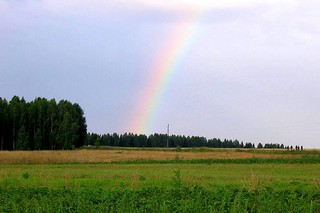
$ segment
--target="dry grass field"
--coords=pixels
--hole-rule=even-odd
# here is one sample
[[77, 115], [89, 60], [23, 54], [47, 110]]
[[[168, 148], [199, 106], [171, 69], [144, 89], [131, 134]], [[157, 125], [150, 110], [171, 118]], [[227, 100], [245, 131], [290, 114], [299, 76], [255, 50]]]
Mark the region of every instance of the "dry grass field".
[[267, 159], [274, 158], [295, 158], [302, 157], [302, 154], [292, 153], [282, 154], [270, 152], [253, 152], [249, 150], [240, 152], [227, 150], [210, 151], [196, 152], [177, 151], [151, 150], [144, 150], [121, 149], [117, 150], [83, 150], [61, 151], [0, 151], [0, 164], [18, 164], [31, 163], [36, 164], [59, 163], [89, 163], [108, 162], [123, 161], [146, 160], [171, 160], [180, 159], [184, 160], [199, 159], [236, 159], [259, 158], [263, 158]]

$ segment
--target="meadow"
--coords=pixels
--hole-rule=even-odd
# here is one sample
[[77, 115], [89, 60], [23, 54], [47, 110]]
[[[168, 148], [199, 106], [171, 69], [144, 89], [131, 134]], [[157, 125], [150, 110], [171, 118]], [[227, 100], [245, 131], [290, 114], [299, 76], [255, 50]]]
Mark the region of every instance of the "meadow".
[[184, 150], [170, 149], [114, 149], [102, 150], [97, 150], [12, 152], [0, 152], [0, 212], [147, 212], [296, 212], [320, 212], [320, 152], [316, 150], [295, 151], [271, 150], [189, 149]]

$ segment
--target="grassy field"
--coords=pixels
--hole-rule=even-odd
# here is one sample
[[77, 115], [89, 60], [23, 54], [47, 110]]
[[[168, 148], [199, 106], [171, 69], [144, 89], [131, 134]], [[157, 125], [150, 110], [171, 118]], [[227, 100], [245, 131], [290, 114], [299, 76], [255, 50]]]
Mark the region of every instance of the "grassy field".
[[148, 160], [174, 160], [178, 158], [182, 160], [203, 159], [238, 159], [261, 158], [265, 159], [286, 158], [293, 159], [291, 158], [313, 157], [320, 158], [320, 151], [316, 150], [293, 151], [281, 150], [269, 150], [247, 149], [211, 149], [207, 148], [189, 149], [152, 149], [148, 148], [142, 149], [118, 148], [101, 149], [95, 150], [94, 147], [88, 147], [87, 149], [71, 151], [2, 151], [0, 155], [0, 164], [22, 164], [31, 163], [35, 164], [68, 163], [91, 163], [110, 162], [125, 161]]
[[172, 188], [172, 182], [179, 171], [179, 177], [182, 185], [190, 187], [197, 185], [209, 189], [215, 188], [217, 186], [225, 186], [229, 185], [251, 189], [270, 187], [279, 189], [320, 188], [320, 164], [234, 164], [173, 164], [70, 164], [52, 165], [48, 164], [40, 165], [32, 165], [1, 165], [0, 185], [5, 186], [41, 187], [58, 188], [63, 187], [65, 188], [78, 189], [82, 187], [97, 187], [103, 189], [115, 189], [119, 188], [130, 189], [137, 189], [151, 187], [155, 186], [159, 187]]
[[316, 150], [306, 150], [301, 152], [277, 150], [242, 150], [208, 149], [172, 150], [158, 149], [111, 149], [107, 150], [50, 151], [20, 152], [0, 152], [0, 212], [129, 212], [247, 212], [320, 212], [320, 152]]

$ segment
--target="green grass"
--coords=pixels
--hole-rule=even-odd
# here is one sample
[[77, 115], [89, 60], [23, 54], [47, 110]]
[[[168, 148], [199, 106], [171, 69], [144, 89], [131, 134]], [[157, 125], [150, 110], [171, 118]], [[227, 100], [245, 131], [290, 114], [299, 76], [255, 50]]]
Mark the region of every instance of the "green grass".
[[320, 150], [318, 149], [310, 149], [298, 150], [276, 149], [267, 149], [245, 148], [210, 148], [206, 147], [192, 148], [155, 148], [143, 147], [139, 148], [131, 147], [124, 147], [102, 146], [85, 146], [80, 148], [80, 149], [91, 150], [124, 150], [145, 151], [155, 151], [176, 152], [196, 152], [194, 153], [203, 152], [243, 152], [247, 153], [268, 154], [293, 155], [298, 155], [313, 156], [320, 157]]
[[65, 187], [70, 188], [93, 187], [98, 187], [104, 189], [114, 189], [120, 187], [128, 189], [135, 189], [156, 186], [161, 187], [170, 188], [172, 179], [176, 170], [180, 170], [181, 178], [185, 186], [190, 186], [197, 185], [209, 189], [218, 186], [225, 186], [229, 185], [249, 187], [255, 187], [292, 188], [309, 188], [320, 187], [320, 164], [134, 164], [67, 164], [53, 165], [49, 164], [37, 165], [0, 165], [0, 186], [13, 186], [34, 187], [39, 186], [53, 188]]
[[274, 190], [271, 188], [251, 191], [245, 188], [222, 187], [218, 187], [213, 190], [208, 190], [197, 186], [195, 187], [178, 187], [170, 189], [154, 187], [136, 190], [119, 189], [115, 190], [104, 190], [93, 188], [81, 188], [78, 190], [72, 190], [63, 188], [55, 189], [36, 187], [0, 187], [0, 212], [265, 212], [320, 212], [320, 195], [319, 191], [289, 190]]
[[184, 160], [179, 158], [179, 155], [177, 155], [175, 160], [140, 160], [124, 161], [120, 161], [110, 162], [113, 164], [320, 164], [320, 157], [306, 156], [304, 156], [300, 158], [256, 158], [234, 159], [200, 159]]

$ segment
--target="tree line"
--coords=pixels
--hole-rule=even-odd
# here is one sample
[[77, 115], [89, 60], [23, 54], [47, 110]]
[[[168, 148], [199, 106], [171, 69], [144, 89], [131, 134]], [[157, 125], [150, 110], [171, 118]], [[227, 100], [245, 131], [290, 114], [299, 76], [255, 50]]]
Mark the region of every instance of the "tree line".
[[204, 137], [194, 136], [189, 136], [173, 135], [167, 136], [167, 134], [158, 134], [156, 133], [149, 136], [142, 134], [134, 134], [130, 133], [120, 134], [115, 133], [111, 134], [104, 134], [100, 135], [95, 133], [88, 133], [87, 138], [85, 145], [90, 146], [107, 146], [130, 147], [179, 147], [183, 148], [196, 147], [223, 148], [275, 148], [281, 149], [287, 148], [283, 144], [273, 143], [268, 143], [263, 146], [260, 142], [257, 147], [256, 147], [254, 143], [249, 142], [245, 142], [237, 140], [230, 140], [226, 139], [222, 140], [218, 138], [208, 139]]
[[[48, 100], [45, 98], [37, 98], [30, 102], [26, 102], [25, 99], [14, 96], [9, 102], [5, 99], [0, 98], [0, 150], [52, 150], [71, 149], [78, 148], [82, 146], [107, 146], [130, 147], [179, 147], [183, 148], [196, 147], [223, 148], [262, 148], [293, 149], [295, 148], [276, 143], [268, 143], [263, 146], [260, 142], [257, 147], [253, 143], [226, 139], [222, 140], [218, 138], [208, 139], [204, 137], [160, 134], [157, 133], [147, 136], [143, 134], [135, 134], [131, 133], [119, 134], [115, 133], [111, 134], [105, 134], [87, 133], [87, 126], [83, 111], [77, 103], [72, 103], [66, 100], [62, 100], [57, 103], [54, 99]], [[295, 150], [302, 150], [303, 147], [296, 146]]]
[[50, 150], [71, 149], [83, 146], [87, 135], [87, 126], [83, 111], [79, 105], [75, 103], [73, 104], [66, 100], [62, 100], [57, 103], [54, 99], [48, 100], [45, 98], [37, 98], [30, 102], [26, 102], [25, 99], [15, 96], [8, 102], [6, 99], [0, 98], [0, 146], [1, 150]]

